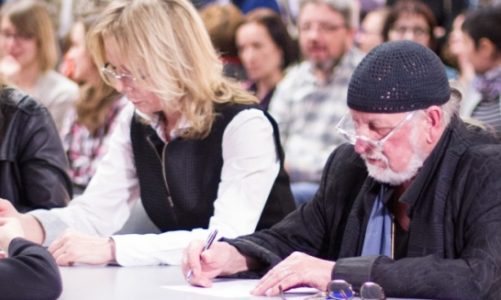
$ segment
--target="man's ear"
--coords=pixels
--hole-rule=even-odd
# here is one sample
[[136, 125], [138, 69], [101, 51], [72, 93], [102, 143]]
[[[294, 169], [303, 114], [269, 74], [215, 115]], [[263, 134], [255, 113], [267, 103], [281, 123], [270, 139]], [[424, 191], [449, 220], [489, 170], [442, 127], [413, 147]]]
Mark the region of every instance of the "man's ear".
[[425, 110], [427, 125], [427, 131], [426, 141], [431, 144], [435, 144], [440, 137], [443, 131], [443, 112], [441, 107], [434, 105], [429, 107]]

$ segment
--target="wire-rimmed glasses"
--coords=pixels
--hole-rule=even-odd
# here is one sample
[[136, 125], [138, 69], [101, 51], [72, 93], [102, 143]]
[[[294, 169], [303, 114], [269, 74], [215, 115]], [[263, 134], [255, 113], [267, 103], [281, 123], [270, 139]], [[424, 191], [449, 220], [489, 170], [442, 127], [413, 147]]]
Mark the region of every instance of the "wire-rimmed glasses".
[[359, 295], [354, 291], [351, 284], [344, 280], [338, 279], [330, 281], [327, 287], [327, 291], [321, 292], [305, 299], [310, 300], [350, 300], [357, 296], [359, 296], [361, 300], [385, 300], [386, 298], [383, 290], [381, 286], [376, 283], [372, 282], [365, 282], [361, 287]]
[[410, 121], [415, 114], [416, 111], [412, 111], [407, 114], [396, 126], [391, 129], [388, 133], [378, 140], [375, 140], [366, 136], [357, 134], [356, 126], [350, 114], [344, 115], [334, 128], [341, 134], [341, 136], [344, 138], [351, 144], [355, 145], [357, 141], [361, 141], [367, 145], [370, 149], [374, 149], [381, 150], [386, 141], [392, 136], [409, 121]]
[[102, 74], [103, 74], [106, 81], [112, 86], [116, 86], [119, 81], [123, 84], [128, 86], [132, 86], [137, 80], [137, 78], [133, 76], [134, 75], [128, 73], [118, 72], [114, 66], [109, 63], [105, 63], [103, 67], [101, 69]]

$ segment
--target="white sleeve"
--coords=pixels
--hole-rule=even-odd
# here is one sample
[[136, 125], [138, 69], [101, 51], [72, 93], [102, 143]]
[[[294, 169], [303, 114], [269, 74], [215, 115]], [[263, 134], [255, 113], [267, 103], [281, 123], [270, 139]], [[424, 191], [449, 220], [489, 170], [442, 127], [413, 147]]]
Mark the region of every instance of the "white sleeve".
[[[241, 112], [234, 117], [225, 130], [223, 137], [223, 164], [220, 183], [218, 189], [218, 196], [214, 203], [214, 215], [210, 218], [209, 230], [218, 229], [218, 238], [223, 236], [230, 238], [254, 232], [274, 182], [278, 174], [280, 165], [277, 155], [273, 133], [273, 129], [269, 121], [261, 111], [254, 109], [249, 109]], [[118, 263], [123, 266], [169, 264], [180, 264], [182, 251], [192, 239], [205, 239], [209, 232], [207, 229], [197, 228], [190, 231], [173, 231], [160, 234], [136, 235], [122, 235], [112, 236], [116, 244], [116, 258]]]
[[107, 152], [104, 156], [86, 190], [82, 195], [73, 199], [67, 207], [48, 210], [37, 210], [30, 212], [42, 225], [46, 234], [45, 244], [49, 244], [67, 227], [85, 233], [103, 236], [108, 236], [119, 230], [129, 217], [131, 207], [139, 198], [139, 189], [132, 151], [130, 136], [130, 125], [134, 110], [132, 105], [127, 105], [121, 113], [109, 141]]

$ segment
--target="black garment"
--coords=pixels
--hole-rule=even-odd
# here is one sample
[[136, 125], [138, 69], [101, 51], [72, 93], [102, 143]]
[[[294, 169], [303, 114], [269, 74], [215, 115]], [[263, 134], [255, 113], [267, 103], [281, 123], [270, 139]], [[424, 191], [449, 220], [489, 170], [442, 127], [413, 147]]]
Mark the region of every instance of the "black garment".
[[[189, 139], [177, 138], [167, 144], [162, 142], [152, 127], [134, 117], [131, 126], [131, 136], [134, 159], [139, 180], [141, 197], [145, 210], [157, 227], [164, 232], [174, 230], [187, 230], [198, 227], [207, 228], [210, 218], [214, 212], [213, 204], [216, 199], [223, 165], [222, 148], [222, 140], [225, 128], [230, 123], [234, 116], [243, 110], [258, 107], [246, 105], [228, 105], [216, 106], [217, 115], [208, 137], [201, 139]], [[274, 137], [278, 155], [281, 163], [281, 169], [276, 179], [257, 225], [257, 230], [270, 227], [279, 221], [295, 208], [290, 188], [288, 177], [283, 168], [283, 153], [276, 124], [270, 116], [266, 114], [274, 130]]]
[[23, 212], [34, 209], [60, 207], [65, 206], [71, 195], [71, 182], [66, 172], [68, 165], [61, 141], [53, 121], [47, 109], [25, 94], [10, 88], [0, 87], [0, 198], [4, 198], [12, 202], [18, 211]]
[[245, 254], [257, 258], [270, 267], [296, 250], [318, 257], [337, 261], [331, 276], [347, 280], [357, 288], [365, 281], [375, 281], [381, 285], [388, 296], [440, 299], [501, 299], [501, 180], [501, 145], [495, 144], [493, 138], [478, 130], [468, 127], [461, 121], [454, 118], [409, 188], [404, 193], [398, 200], [407, 204], [410, 223], [405, 258], [394, 260], [384, 256], [360, 257], [367, 224], [374, 199], [380, 188], [380, 183], [367, 176], [365, 165], [350, 145], [341, 145], [330, 157], [325, 168], [320, 188], [313, 201], [300, 207], [271, 229], [229, 241]]
[[9, 257], [4, 259], [0, 259], [0, 298], [9, 300], [24, 299], [28, 300], [57, 299], [62, 292], [62, 283], [58, 267], [51, 254], [41, 246], [21, 238], [17, 238], [11, 241], [9, 248]]

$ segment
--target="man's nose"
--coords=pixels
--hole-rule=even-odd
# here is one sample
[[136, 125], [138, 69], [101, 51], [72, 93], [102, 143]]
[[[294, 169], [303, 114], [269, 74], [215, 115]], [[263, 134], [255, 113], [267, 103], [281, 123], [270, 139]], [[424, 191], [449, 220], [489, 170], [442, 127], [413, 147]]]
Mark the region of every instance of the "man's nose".
[[368, 154], [374, 150], [376, 146], [374, 143], [361, 137], [357, 137], [357, 138], [355, 141], [354, 148], [357, 153], [362, 154]]

